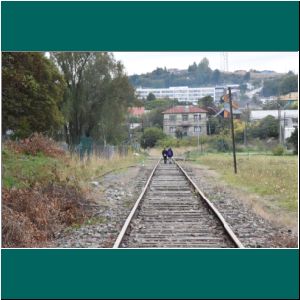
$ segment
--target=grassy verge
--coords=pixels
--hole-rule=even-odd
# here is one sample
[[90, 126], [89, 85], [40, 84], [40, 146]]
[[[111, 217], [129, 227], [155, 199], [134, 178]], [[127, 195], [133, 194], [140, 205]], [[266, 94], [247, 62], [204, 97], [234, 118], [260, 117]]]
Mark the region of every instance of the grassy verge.
[[8, 150], [7, 148], [2, 151], [2, 160], [3, 164], [2, 175], [2, 184], [4, 188], [29, 188], [38, 185], [43, 185], [54, 182], [59, 182], [73, 184], [74, 186], [82, 188], [90, 181], [98, 178], [109, 172], [129, 167], [141, 163], [145, 156], [135, 156], [131, 154], [125, 157], [116, 156], [110, 160], [103, 159], [92, 155], [91, 158], [82, 162], [78, 158], [77, 156], [67, 156], [60, 158], [54, 158], [46, 156], [41, 153], [35, 156], [15, 153]]
[[233, 174], [233, 160], [231, 154], [209, 154], [200, 156], [194, 155], [191, 156], [194, 157], [197, 163], [203, 164], [208, 166], [220, 173], [223, 179], [234, 186], [241, 187], [245, 190], [255, 193], [262, 196], [270, 196], [271, 205], [288, 212], [297, 212], [298, 202], [298, 171], [297, 167], [298, 163], [298, 156], [287, 156], [255, 155], [237, 155], [237, 166], [238, 174]]
[[54, 237], [56, 233], [64, 228], [95, 222], [85, 196], [89, 189], [91, 181], [96, 180], [105, 173], [135, 165], [142, 161], [145, 157], [131, 154], [125, 157], [115, 156], [111, 161], [92, 156], [89, 160], [81, 161], [77, 157], [73, 157], [57, 152], [52, 156], [40, 151], [28, 152], [27, 147], [25, 152], [16, 147], [12, 148], [4, 146], [2, 154], [2, 247], [39, 247], [43, 246]]

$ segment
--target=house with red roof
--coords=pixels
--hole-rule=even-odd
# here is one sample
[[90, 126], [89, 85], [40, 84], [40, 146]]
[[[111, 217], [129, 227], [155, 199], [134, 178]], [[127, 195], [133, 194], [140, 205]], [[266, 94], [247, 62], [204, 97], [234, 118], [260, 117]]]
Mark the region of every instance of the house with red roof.
[[184, 136], [190, 136], [207, 135], [207, 121], [208, 119], [207, 114], [208, 112], [204, 109], [195, 106], [189, 105], [191, 106], [176, 106], [162, 112], [164, 116], [163, 129], [164, 133], [175, 137], [177, 131]]
[[140, 117], [144, 114], [145, 114], [145, 108], [143, 107], [131, 107], [127, 109], [129, 110], [128, 111], [131, 116]]

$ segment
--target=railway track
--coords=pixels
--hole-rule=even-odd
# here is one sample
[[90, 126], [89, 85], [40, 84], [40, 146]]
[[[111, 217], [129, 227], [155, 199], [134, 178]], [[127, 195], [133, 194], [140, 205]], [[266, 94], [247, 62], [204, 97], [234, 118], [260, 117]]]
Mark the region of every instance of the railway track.
[[141, 194], [137, 200], [115, 242], [114, 248], [243, 248], [243, 246], [231, 229], [222, 216], [213, 205], [203, 194], [181, 166], [174, 160], [172, 164], [164, 164], [160, 159], [152, 171], [144, 188]]

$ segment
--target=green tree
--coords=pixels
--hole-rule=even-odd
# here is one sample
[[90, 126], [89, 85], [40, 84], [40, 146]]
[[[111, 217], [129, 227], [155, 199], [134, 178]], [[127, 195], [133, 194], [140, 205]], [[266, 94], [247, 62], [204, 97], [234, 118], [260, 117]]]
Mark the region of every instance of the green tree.
[[267, 116], [261, 120], [253, 125], [249, 128], [249, 136], [251, 136], [255, 138], [257, 137], [263, 139], [270, 137], [272, 137], [277, 138], [279, 133], [278, 130], [278, 121], [275, 117], [271, 116]]
[[225, 119], [222, 117], [210, 117], [208, 121], [208, 133], [211, 134], [218, 134], [225, 133], [229, 132], [230, 125], [230, 121], [229, 119]]
[[149, 93], [147, 96], [147, 101], [152, 101], [156, 99], [155, 95], [153, 93]]
[[159, 99], [153, 100], [148, 102], [147, 100], [145, 103], [145, 109], [147, 110], [158, 109], [162, 108], [163, 109], [167, 109], [173, 106], [178, 104], [179, 103], [178, 100], [172, 99], [168, 99], [169, 98], [165, 99]]
[[248, 72], [244, 75], [243, 79], [246, 83], [247, 82], [250, 80], [250, 72]]
[[211, 77], [212, 71], [209, 67], [209, 61], [206, 57], [201, 60], [201, 61], [198, 65], [196, 74], [196, 78], [198, 82], [198, 84], [205, 84], [209, 82]]
[[59, 67], [62, 71], [68, 88], [65, 94], [63, 106], [63, 110], [65, 117], [66, 122], [64, 127], [66, 136], [67, 143], [72, 145], [79, 144], [79, 139], [83, 131], [82, 124], [82, 117], [81, 113], [83, 106], [83, 93], [84, 89], [83, 84], [83, 78], [86, 67], [91, 56], [91, 52], [51, 52], [51, 58]]
[[191, 73], [192, 73], [196, 72], [197, 68], [197, 65], [195, 61], [193, 64], [188, 67], [188, 72]]
[[204, 108], [204, 109], [207, 108], [215, 107], [214, 100], [211, 96], [206, 96], [198, 100], [198, 103], [199, 107]]
[[285, 77], [284, 77], [282, 81], [280, 82], [279, 91], [281, 95], [287, 94], [291, 92], [297, 92], [298, 90], [298, 76], [296, 75], [289, 75]]
[[146, 102], [145, 104], [145, 108], [151, 111], [143, 116], [142, 118], [143, 122], [143, 126], [144, 128], [156, 126], [156, 127], [163, 128], [163, 116], [162, 112], [178, 103], [178, 101], [177, 100], [167, 99], [157, 99], [150, 102]]
[[64, 111], [67, 121], [65, 125], [67, 137], [67, 142], [72, 145], [78, 144], [80, 138], [84, 133], [88, 133], [95, 139], [103, 144], [110, 143], [117, 143], [126, 138], [127, 131], [125, 121], [128, 107], [135, 102], [134, 91], [125, 74], [123, 65], [115, 60], [112, 54], [104, 52], [100, 53], [88, 52], [57, 52], [52, 54], [53, 60], [59, 65], [63, 72], [69, 89], [65, 95], [65, 109]]
[[289, 74], [282, 77], [268, 80], [265, 81], [263, 87], [262, 92], [261, 90], [262, 95], [267, 97], [270, 96], [275, 96], [287, 94], [291, 92], [295, 92], [298, 91], [298, 75]]
[[34, 132], [39, 132], [53, 135], [60, 129], [63, 123], [63, 116], [61, 112], [62, 103], [65, 86], [64, 79], [55, 66], [43, 53], [35, 52], [2, 52], [2, 82], [3, 86], [2, 93], [3, 124], [2, 128], [3, 134], [8, 129], [13, 130], [15, 136], [24, 138]]
[[217, 69], [213, 71], [211, 76], [211, 80], [213, 84], [220, 84], [221, 80], [221, 72]]
[[293, 145], [294, 149], [294, 154], [297, 154], [298, 156], [298, 128], [296, 127], [294, 131], [291, 135], [287, 140], [287, 141]]
[[141, 146], [144, 148], [150, 147], [150, 148], [155, 146], [156, 142], [160, 139], [162, 139], [166, 136], [165, 135], [162, 130], [162, 129], [155, 127], [151, 127], [145, 129], [143, 134], [141, 138]]

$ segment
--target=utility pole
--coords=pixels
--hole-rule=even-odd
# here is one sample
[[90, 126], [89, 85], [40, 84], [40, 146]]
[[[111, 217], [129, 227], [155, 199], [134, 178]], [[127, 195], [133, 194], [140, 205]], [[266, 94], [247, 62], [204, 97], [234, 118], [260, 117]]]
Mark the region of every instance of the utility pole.
[[283, 145], [286, 146], [285, 141], [285, 127], [286, 117], [286, 113], [284, 109], [283, 127], [283, 133], [282, 131], [283, 140]]
[[232, 102], [231, 87], [228, 87], [229, 95], [230, 110], [231, 126], [232, 137], [233, 153], [234, 169], [235, 175], [237, 172], [237, 166], [236, 159], [235, 142], [234, 128], [233, 117], [233, 113]]
[[247, 103], [246, 106], [247, 106], [246, 113], [245, 125], [244, 134], [244, 145], [247, 146], [247, 129], [250, 115], [249, 114], [249, 103]]
[[199, 129], [200, 129], [199, 124], [199, 115], [200, 115], [198, 112], [197, 119], [197, 150], [199, 153], [199, 132], [200, 134]]
[[279, 129], [278, 127], [279, 137], [279, 144], [282, 144], [282, 138], [281, 123], [281, 107], [279, 103], [278, 104], [278, 123]]

